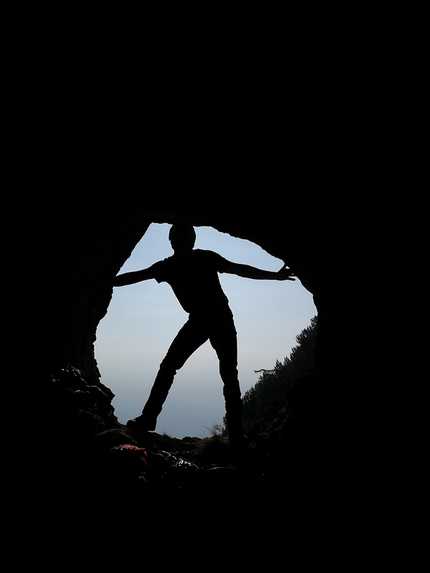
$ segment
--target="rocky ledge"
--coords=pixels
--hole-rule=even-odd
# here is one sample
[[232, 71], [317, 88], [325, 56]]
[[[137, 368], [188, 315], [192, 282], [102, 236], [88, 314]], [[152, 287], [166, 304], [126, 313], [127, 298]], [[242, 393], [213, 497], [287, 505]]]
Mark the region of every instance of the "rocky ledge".
[[[244, 448], [232, 450], [227, 439], [216, 435], [203, 439], [188, 437], [181, 439], [155, 433], [137, 434], [118, 422], [111, 405], [112, 393], [102, 385], [96, 386], [88, 384], [80, 371], [70, 366], [38, 381], [37, 388], [37, 427], [42, 429], [40, 435], [31, 436], [35, 451], [37, 472], [32, 503], [41, 503], [45, 515], [50, 512], [54, 521], [64, 521], [79, 512], [87, 514], [89, 519], [124, 522], [137, 516], [145, 516], [151, 529], [157, 523], [164, 524], [168, 521], [178, 523], [186, 515], [196, 521], [205, 520], [220, 524], [231, 519], [245, 523], [247, 519], [279, 512], [279, 504], [290, 496], [280, 496], [281, 489], [285, 492], [286, 474], [292, 478], [291, 463], [283, 451], [288, 410], [285, 404], [274, 405], [267, 425], [263, 420]], [[292, 507], [292, 497], [287, 503]]]

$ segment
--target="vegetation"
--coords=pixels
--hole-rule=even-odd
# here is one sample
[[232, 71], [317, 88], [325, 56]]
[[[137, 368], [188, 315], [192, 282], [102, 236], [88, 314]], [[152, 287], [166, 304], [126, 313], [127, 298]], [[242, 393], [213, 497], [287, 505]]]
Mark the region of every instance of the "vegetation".
[[[261, 375], [256, 384], [243, 395], [243, 428], [245, 433], [262, 417], [273, 402], [278, 399], [285, 399], [287, 391], [296, 379], [307, 374], [312, 369], [314, 362], [314, 352], [317, 330], [317, 315], [311, 319], [309, 326], [296, 336], [297, 345], [293, 347], [289, 357], [285, 357], [283, 362], [277, 361], [273, 369], [255, 371]], [[226, 427], [222, 433], [226, 433]]]

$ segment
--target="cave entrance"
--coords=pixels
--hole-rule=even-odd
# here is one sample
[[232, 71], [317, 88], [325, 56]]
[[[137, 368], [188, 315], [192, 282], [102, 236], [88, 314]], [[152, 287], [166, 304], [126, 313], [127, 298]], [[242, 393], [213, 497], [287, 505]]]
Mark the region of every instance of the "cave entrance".
[[[186, 320], [187, 315], [180, 306], [169, 285], [150, 281], [115, 288], [107, 314], [98, 327], [95, 351], [102, 382], [115, 393], [113, 404], [119, 421], [123, 423], [139, 414], [146, 400], [161, 361], [174, 337]], [[312, 296], [297, 279], [293, 282], [255, 281], [225, 274], [220, 276], [222, 287], [228, 298], [234, 315], [238, 338], [239, 377], [243, 393], [257, 382], [258, 376], [254, 370], [274, 368], [276, 360], [283, 360], [295, 344], [295, 336], [308, 326], [316, 311]], [[216, 354], [207, 342], [194, 353], [177, 375], [158, 422], [157, 431], [178, 437], [193, 435], [204, 437], [214, 424], [221, 424], [224, 414], [224, 404]], [[256, 244], [218, 231], [211, 227], [196, 227], [196, 248], [213, 250], [230, 260], [274, 271], [280, 268], [283, 262], [269, 254]], [[167, 236], [171, 225], [153, 223], [149, 228], [121, 269], [120, 273], [143, 269], [173, 253]]]

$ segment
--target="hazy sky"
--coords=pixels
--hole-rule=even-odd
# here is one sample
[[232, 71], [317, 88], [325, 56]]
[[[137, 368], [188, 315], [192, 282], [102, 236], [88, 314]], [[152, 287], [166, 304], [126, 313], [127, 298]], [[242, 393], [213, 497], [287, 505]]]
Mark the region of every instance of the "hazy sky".
[[[150, 280], [127, 286], [115, 287], [113, 297], [107, 314], [98, 327], [95, 351], [102, 382], [116, 394], [113, 403], [116, 415], [121, 423], [140, 414], [148, 396], [159, 367], [174, 337], [187, 319], [187, 315], [180, 305], [168, 284]], [[220, 281], [234, 315], [238, 339], [239, 379], [243, 393], [257, 382], [259, 376], [254, 370], [273, 368], [277, 359], [282, 361], [296, 343], [295, 338], [310, 322], [316, 311], [311, 295], [298, 281], [260, 281], [241, 278], [233, 275], [220, 274]], [[221, 381], [216, 354], [208, 341], [191, 356], [178, 373], [158, 421], [156, 431], [180, 438], [188, 435], [202, 437], [209, 434], [212, 426], [221, 423], [225, 412]], [[279, 270], [283, 263], [249, 241], [237, 239], [208, 227], [196, 227], [197, 238], [195, 247], [215, 251], [231, 261], [248, 264], [268, 270]], [[173, 254], [168, 237], [170, 225], [152, 224], [119, 273], [142, 269]]]

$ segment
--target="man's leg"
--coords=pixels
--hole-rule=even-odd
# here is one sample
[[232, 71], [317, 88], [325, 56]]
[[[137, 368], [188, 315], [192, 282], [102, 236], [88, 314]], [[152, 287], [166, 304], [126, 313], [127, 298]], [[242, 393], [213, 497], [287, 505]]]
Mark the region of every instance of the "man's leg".
[[238, 440], [242, 437], [242, 412], [243, 408], [237, 367], [237, 335], [232, 315], [227, 315], [223, 320], [218, 320], [211, 331], [209, 339], [218, 356], [219, 362], [219, 370], [224, 385], [223, 390], [225, 401], [227, 426], [230, 439], [231, 442]]
[[151, 431], [155, 430], [157, 418], [161, 411], [173, 382], [176, 372], [184, 365], [186, 361], [208, 338], [207, 330], [201, 322], [191, 319], [190, 318], [177, 334], [161, 364], [148, 399], [143, 409], [141, 416], [128, 422], [127, 425], [133, 428]]

